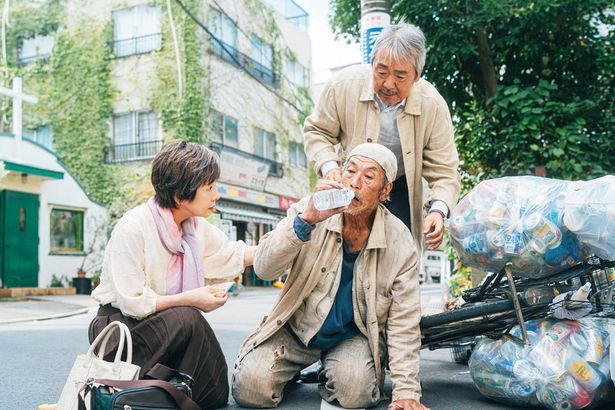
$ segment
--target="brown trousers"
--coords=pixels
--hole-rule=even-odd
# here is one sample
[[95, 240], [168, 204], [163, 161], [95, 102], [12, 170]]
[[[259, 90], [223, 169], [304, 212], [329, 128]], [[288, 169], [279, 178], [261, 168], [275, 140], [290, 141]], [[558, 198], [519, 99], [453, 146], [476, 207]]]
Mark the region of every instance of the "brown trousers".
[[[141, 367], [141, 378], [157, 363], [182, 371], [192, 376], [195, 381], [192, 387], [192, 398], [203, 410], [224, 407], [228, 401], [229, 388], [227, 376], [227, 366], [223, 353], [211, 327], [198, 309], [187, 307], [175, 307], [159, 312], [140, 320], [125, 316], [118, 310], [107, 304], [100, 307], [98, 313], [89, 326], [89, 339], [91, 343], [100, 332], [112, 321], [124, 322], [130, 330], [133, 342], [133, 362]], [[105, 360], [113, 360], [118, 344], [117, 334], [110, 340]]]

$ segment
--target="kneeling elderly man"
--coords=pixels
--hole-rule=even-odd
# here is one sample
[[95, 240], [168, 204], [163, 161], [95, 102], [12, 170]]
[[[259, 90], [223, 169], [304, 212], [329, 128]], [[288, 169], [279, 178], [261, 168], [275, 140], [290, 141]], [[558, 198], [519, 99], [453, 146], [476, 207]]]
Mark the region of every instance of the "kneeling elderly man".
[[343, 170], [341, 184], [332, 180], [321, 181], [315, 190], [350, 187], [356, 196], [348, 206], [325, 211], [317, 211], [310, 196], [293, 206], [277, 228], [263, 237], [255, 254], [254, 267], [258, 277], [269, 280], [279, 277], [290, 268], [288, 278], [270, 315], [243, 343], [235, 365], [232, 384], [232, 396], [241, 407], [275, 407], [281, 402], [285, 385], [306, 365], [322, 360], [324, 381], [319, 388], [322, 398], [329, 402], [336, 400], [346, 409], [375, 406], [383, 398], [384, 366], [388, 355], [394, 399], [389, 409], [427, 409], [420, 402], [419, 363], [420, 341], [420, 305], [416, 247], [406, 226], [379, 203], [388, 199], [397, 170], [397, 159], [389, 149], [380, 144], [366, 143], [356, 147], [349, 153]]

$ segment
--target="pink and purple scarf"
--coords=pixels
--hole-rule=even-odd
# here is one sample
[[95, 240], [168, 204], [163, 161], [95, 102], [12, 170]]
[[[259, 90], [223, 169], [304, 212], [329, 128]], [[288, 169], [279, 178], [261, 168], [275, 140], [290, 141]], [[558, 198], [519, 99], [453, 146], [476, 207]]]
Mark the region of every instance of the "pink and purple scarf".
[[176, 294], [203, 286], [204, 280], [201, 252], [198, 241], [195, 235], [198, 224], [198, 219], [194, 217], [189, 218], [182, 222], [183, 236], [174, 220], [171, 210], [160, 207], [152, 197], [148, 201], [148, 206], [153, 215], [159, 236], [164, 246], [172, 255], [167, 270], [166, 282], [168, 295]]

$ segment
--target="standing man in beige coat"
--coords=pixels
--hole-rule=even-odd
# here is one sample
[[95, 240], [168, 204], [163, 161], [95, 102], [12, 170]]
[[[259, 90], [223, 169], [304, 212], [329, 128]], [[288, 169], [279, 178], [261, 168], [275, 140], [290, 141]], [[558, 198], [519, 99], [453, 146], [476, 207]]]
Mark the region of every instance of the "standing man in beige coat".
[[[458, 200], [460, 185], [458, 171], [458, 156], [454, 141], [452, 121], [446, 102], [433, 86], [421, 77], [426, 59], [425, 39], [420, 29], [412, 25], [398, 24], [385, 28], [374, 45], [372, 65], [358, 65], [342, 70], [328, 82], [313, 113], [306, 120], [304, 128], [307, 158], [313, 161], [317, 172], [325, 178], [339, 181], [341, 176], [339, 164], [343, 162], [345, 154], [363, 142], [375, 142], [390, 148], [397, 156], [398, 170], [393, 185], [388, 209], [408, 226], [421, 256], [423, 235], [428, 249], [435, 249], [442, 243], [445, 219]], [[429, 200], [424, 204], [422, 177], [429, 184]], [[424, 220], [424, 205], [427, 213]]]
[[255, 255], [255, 272], [263, 279], [273, 279], [290, 269], [289, 276], [271, 313], [243, 343], [235, 365], [232, 380], [232, 394], [238, 405], [248, 407], [275, 407], [281, 403], [285, 386], [303, 367], [322, 359], [324, 384], [319, 386], [320, 396], [329, 403], [336, 400], [345, 408], [372, 407], [383, 398], [384, 367], [387, 356], [393, 390], [391, 410], [427, 410], [420, 402], [421, 390], [419, 380], [420, 322], [420, 301], [417, 266], [417, 252], [407, 227], [380, 203], [388, 198], [397, 169], [396, 156], [381, 144], [368, 143], [357, 146], [348, 156], [340, 182], [322, 180], [315, 190], [346, 187], [354, 191], [355, 197], [348, 206], [324, 211], [316, 211], [311, 196], [293, 206], [276, 228], [261, 239]]

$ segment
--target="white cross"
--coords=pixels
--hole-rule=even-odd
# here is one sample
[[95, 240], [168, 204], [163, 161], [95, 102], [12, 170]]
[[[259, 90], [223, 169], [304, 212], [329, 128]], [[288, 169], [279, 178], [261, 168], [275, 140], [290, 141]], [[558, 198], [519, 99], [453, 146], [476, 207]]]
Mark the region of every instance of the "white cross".
[[35, 104], [39, 100], [34, 96], [28, 95], [22, 92], [22, 79], [19, 77], [13, 77], [13, 88], [11, 89], [0, 86], [0, 95], [5, 95], [12, 98], [12, 112], [13, 116], [12, 121], [12, 133], [14, 134], [13, 157], [17, 158], [19, 155], [22, 137], [22, 101]]

